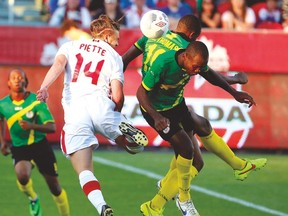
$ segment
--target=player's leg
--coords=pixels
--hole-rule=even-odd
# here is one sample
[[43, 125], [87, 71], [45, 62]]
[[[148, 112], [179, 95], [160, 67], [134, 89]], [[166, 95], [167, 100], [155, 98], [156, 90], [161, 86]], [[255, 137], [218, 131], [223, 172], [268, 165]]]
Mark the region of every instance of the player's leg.
[[33, 149], [33, 158], [40, 172], [43, 176], [46, 181], [47, 184], [61, 216], [69, 216], [70, 214], [69, 204], [68, 199], [66, 192], [61, 186], [58, 180], [57, 165], [56, 158], [54, 154], [53, 150], [51, 146], [47, 141], [46, 138], [38, 143], [34, 144]]
[[199, 116], [192, 110], [190, 110], [191, 115], [195, 126], [195, 131], [199, 137], [205, 148], [209, 151], [215, 154], [224, 161], [231, 167], [235, 170], [234, 174], [236, 179], [240, 180], [244, 180], [248, 175], [250, 171], [259, 169], [265, 165], [267, 161], [265, 158], [261, 158], [254, 160], [245, 160], [238, 157], [234, 153], [223, 139], [219, 136], [217, 134], [211, 126], [209, 121], [203, 117]]
[[42, 211], [40, 205], [39, 198], [33, 187], [33, 183], [31, 177], [32, 168], [33, 166], [31, 162], [30, 150], [32, 145], [30, 146], [16, 147], [12, 147], [11, 151], [12, 153], [12, 157], [14, 161], [14, 167], [17, 180], [17, 185], [20, 191], [24, 193], [29, 199], [29, 207], [30, 215], [42, 215]]
[[97, 179], [95, 175], [93, 173], [93, 168], [92, 155], [94, 147], [90, 145], [90, 147], [79, 150], [75, 152], [70, 155], [70, 159], [73, 167], [77, 174], [78, 174], [81, 187], [83, 191], [89, 200], [92, 204], [97, 210], [100, 216], [101, 215], [113, 215], [113, 211], [112, 208], [107, 205], [104, 199], [104, 197], [102, 193], [100, 183]]

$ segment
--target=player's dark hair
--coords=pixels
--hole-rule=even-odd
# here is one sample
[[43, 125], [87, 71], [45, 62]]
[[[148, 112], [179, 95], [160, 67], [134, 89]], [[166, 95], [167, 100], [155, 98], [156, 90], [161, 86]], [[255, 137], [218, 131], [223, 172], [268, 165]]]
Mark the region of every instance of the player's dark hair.
[[190, 43], [186, 49], [188, 53], [192, 54], [193, 56], [198, 55], [200, 54], [203, 59], [207, 61], [208, 61], [209, 56], [209, 52], [207, 47], [203, 42], [199, 41], [194, 41], [190, 42]]
[[187, 32], [194, 32], [194, 39], [196, 39], [201, 33], [201, 23], [199, 19], [199, 18], [192, 14], [182, 16], [178, 23], [178, 27], [182, 29], [186, 29]]
[[8, 81], [10, 78], [10, 76], [13, 71], [17, 71], [21, 72], [24, 76], [25, 82], [25, 88], [29, 87], [28, 86], [28, 82], [29, 84], [27, 76], [24, 70], [20, 68], [16, 68], [14, 69], [13, 69], [10, 71], [8, 77]]

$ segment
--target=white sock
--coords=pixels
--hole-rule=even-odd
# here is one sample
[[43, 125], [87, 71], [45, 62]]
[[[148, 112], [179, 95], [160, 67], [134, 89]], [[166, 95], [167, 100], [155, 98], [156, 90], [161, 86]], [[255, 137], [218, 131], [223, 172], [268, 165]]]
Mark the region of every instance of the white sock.
[[[92, 172], [88, 170], [84, 170], [79, 174], [79, 178], [80, 184], [84, 192], [89, 200], [92, 204], [97, 210], [100, 216], [100, 213], [101, 215], [102, 206], [106, 204], [106, 203], [102, 194], [99, 182], [98, 181]], [[88, 187], [86, 186], [89, 185]]]

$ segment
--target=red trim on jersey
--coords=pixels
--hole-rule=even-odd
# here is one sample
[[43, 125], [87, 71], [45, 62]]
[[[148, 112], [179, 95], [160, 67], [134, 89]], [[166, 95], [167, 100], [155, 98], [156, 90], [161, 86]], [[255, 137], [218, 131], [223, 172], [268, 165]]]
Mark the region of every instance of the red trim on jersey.
[[61, 145], [62, 151], [66, 154], [67, 153], [66, 149], [65, 140], [65, 132], [63, 129], [61, 132]]
[[87, 197], [89, 193], [94, 190], [101, 190], [100, 183], [98, 181], [94, 180], [95, 181], [90, 181], [85, 184], [84, 183], [83, 190]]

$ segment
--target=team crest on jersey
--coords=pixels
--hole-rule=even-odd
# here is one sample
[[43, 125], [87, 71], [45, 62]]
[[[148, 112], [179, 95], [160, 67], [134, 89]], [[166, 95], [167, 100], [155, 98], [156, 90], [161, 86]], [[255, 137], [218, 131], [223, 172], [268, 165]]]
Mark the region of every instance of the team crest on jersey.
[[26, 117], [29, 119], [33, 118], [34, 116], [34, 112], [33, 111], [29, 111], [26, 113]]

